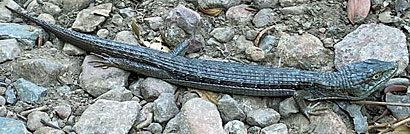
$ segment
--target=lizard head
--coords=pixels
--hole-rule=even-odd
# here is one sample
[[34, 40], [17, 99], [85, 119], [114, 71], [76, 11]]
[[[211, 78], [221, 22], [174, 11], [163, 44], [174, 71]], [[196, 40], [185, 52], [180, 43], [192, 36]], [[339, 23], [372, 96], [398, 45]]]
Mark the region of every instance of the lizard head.
[[346, 79], [344, 80], [347, 82], [346, 87], [344, 90], [350, 96], [358, 98], [363, 98], [368, 96], [375, 91], [395, 75], [398, 69], [398, 66], [396, 62], [392, 62], [382, 61], [374, 59], [369, 59], [364, 61], [354, 63], [346, 66], [340, 71]]

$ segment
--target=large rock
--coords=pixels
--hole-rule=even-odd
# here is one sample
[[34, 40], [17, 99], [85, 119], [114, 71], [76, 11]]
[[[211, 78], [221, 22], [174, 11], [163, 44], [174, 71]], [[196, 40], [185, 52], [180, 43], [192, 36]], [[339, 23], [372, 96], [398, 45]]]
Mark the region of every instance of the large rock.
[[406, 37], [404, 33], [399, 29], [391, 27], [381, 24], [365, 24], [360, 26], [354, 31], [350, 33], [341, 41], [334, 46], [335, 50], [335, 65], [337, 69], [341, 69], [344, 66], [351, 63], [359, 61], [363, 61], [367, 59], [377, 59], [385, 61], [398, 61], [399, 68], [397, 74], [401, 73], [405, 69], [409, 62], [409, 57], [406, 41]]
[[21, 49], [32, 49], [35, 45], [38, 37], [43, 37], [43, 40], [48, 40], [48, 36], [49, 37], [45, 30], [44, 30], [41, 28], [28, 25], [23, 25], [12, 23], [0, 23], [0, 39], [15, 39], [20, 42], [19, 44]]
[[210, 102], [203, 99], [198, 98], [194, 98], [185, 103], [181, 110], [180, 125], [181, 133], [190, 134], [222, 134], [226, 133], [223, 128], [222, 124], [222, 120], [216, 106]]
[[1, 63], [8, 60], [12, 60], [16, 58], [20, 53], [21, 51], [18, 45], [18, 44], [17, 40], [13, 39], [8, 39], [6, 40], [0, 40], [0, 63]]
[[83, 11], [79, 12], [75, 21], [73, 24], [72, 28], [78, 31], [85, 32], [91, 32], [95, 30], [98, 25], [105, 21], [105, 17], [111, 12], [112, 7], [112, 3], [105, 3], [107, 4], [102, 4], [97, 6], [82, 10]]
[[141, 107], [138, 102], [132, 101], [121, 102], [105, 100], [98, 100], [93, 104], [91, 105], [84, 111], [79, 120], [74, 126], [73, 128], [76, 132], [80, 134], [99, 133], [122, 134], [128, 133], [137, 117]]
[[14, 83], [13, 84], [13, 85], [17, 91], [19, 98], [23, 101], [27, 103], [34, 103], [41, 99], [39, 98], [45, 97], [47, 93], [47, 89], [39, 86], [33, 83], [22, 78], [20, 78]]
[[13, 119], [9, 118], [0, 117], [0, 133], [3, 134], [29, 134], [29, 133], [26, 129], [23, 121]]
[[153, 104], [154, 118], [155, 121], [161, 123], [167, 121], [172, 118], [177, 114], [179, 113], [179, 110], [176, 104], [174, 99], [174, 95], [171, 93], [164, 93], [160, 95], [158, 99], [155, 100]]

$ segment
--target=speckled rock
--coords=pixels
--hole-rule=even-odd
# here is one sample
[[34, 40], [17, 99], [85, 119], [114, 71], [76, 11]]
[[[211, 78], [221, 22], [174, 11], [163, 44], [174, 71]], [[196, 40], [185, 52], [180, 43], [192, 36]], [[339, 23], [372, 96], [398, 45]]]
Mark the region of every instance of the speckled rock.
[[72, 28], [75, 30], [83, 32], [93, 32], [99, 24], [100, 24], [105, 21], [105, 16], [107, 16], [109, 12], [111, 12], [112, 7], [112, 3], [105, 3], [107, 4], [102, 4], [97, 6], [86, 9], [83, 10], [79, 12], [75, 21], [73, 24]]
[[28, 131], [26, 129], [23, 121], [13, 119], [9, 118], [0, 117], [0, 133], [5, 134], [28, 134]]
[[153, 104], [154, 118], [155, 121], [161, 123], [167, 121], [172, 118], [178, 113], [179, 113], [179, 110], [176, 104], [175, 105], [174, 95], [171, 93], [162, 93], [159, 97], [159, 98], [155, 100]]
[[235, 33], [233, 28], [229, 27], [225, 27], [223, 28], [217, 28], [213, 29], [211, 33], [209, 34], [211, 35], [216, 39], [221, 42], [229, 42], [233, 38]]
[[248, 112], [246, 121], [251, 125], [254, 125], [262, 127], [265, 127], [273, 124], [278, 122], [280, 118], [280, 117], [279, 113], [272, 109], [268, 108], [262, 108], [264, 109], [259, 109], [253, 110]]
[[35, 131], [41, 127], [45, 126], [41, 123], [41, 119], [42, 120], [46, 122], [50, 122], [51, 120], [47, 113], [39, 111], [35, 111], [31, 113], [30, 113], [27, 118], [27, 128], [32, 131]]
[[46, 96], [47, 94], [47, 89], [39, 86], [33, 83], [22, 78], [20, 78], [14, 83], [13, 84], [13, 85], [17, 92], [19, 99], [27, 103], [34, 103], [40, 100], [41, 98]]
[[48, 40], [49, 35], [46, 32], [46, 31], [41, 28], [28, 25], [23, 25], [12, 23], [0, 23], [0, 37], [3, 39], [15, 39], [20, 40], [18, 41], [22, 43], [19, 43], [20, 48], [25, 50], [30, 49], [32, 49], [35, 45], [35, 43], [37, 39], [39, 36], [43, 37], [44, 40]]
[[242, 109], [240, 109], [238, 102], [228, 95], [225, 95], [219, 100], [217, 105], [220, 112], [221, 112], [221, 116], [224, 122], [227, 122], [233, 120], [238, 120], [242, 121], [244, 120], [246, 116]]
[[172, 93], [172, 94], [176, 91], [177, 87], [170, 84], [162, 80], [154, 78], [150, 78], [150, 77], [141, 82], [141, 88], [142, 86], [141, 92], [143, 97], [148, 101], [152, 101], [156, 99], [163, 93]]
[[288, 134], [288, 129], [286, 125], [282, 123], [277, 123], [279, 124], [274, 124], [266, 127], [261, 130], [261, 134]]
[[236, 24], [243, 25], [245, 25], [250, 22], [253, 14], [251, 11], [245, 10], [250, 6], [246, 5], [240, 5], [229, 8], [226, 12], [226, 16], [227, 20], [228, 20]]
[[20, 54], [21, 50], [18, 45], [18, 44], [17, 40], [13, 39], [8, 39], [4, 40], [0, 40], [0, 63], [10, 60], [12, 60], [14, 59]]
[[240, 121], [236, 120], [233, 120], [225, 124], [224, 129], [224, 130], [230, 134], [247, 134], [247, 130], [244, 123]]

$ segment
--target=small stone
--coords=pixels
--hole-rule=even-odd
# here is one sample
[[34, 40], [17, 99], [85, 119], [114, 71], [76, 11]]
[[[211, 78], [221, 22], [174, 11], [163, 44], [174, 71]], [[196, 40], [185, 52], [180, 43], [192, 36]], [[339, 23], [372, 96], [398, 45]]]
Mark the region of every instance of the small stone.
[[69, 119], [67, 118], [71, 115], [72, 109], [71, 111], [71, 106], [69, 105], [62, 105], [54, 107], [54, 110], [57, 115], [62, 119], [64, 120]]
[[238, 120], [242, 121], [244, 120], [246, 116], [244, 112], [240, 108], [237, 101], [236, 101], [231, 97], [228, 95], [224, 95], [218, 102], [217, 107], [218, 105], [218, 109], [221, 113], [221, 116], [224, 122], [227, 122], [233, 120]]
[[123, 87], [114, 87], [116, 88], [112, 89], [98, 97], [97, 99], [101, 99], [117, 101], [121, 102], [126, 101], [130, 101], [132, 99], [133, 95], [130, 91]]
[[159, 95], [163, 93], [169, 93], [173, 94], [176, 91], [177, 87], [170, 84], [162, 80], [150, 77], [141, 82], [141, 88], [142, 86], [141, 92], [143, 97], [148, 101], [152, 101], [158, 98]]
[[265, 9], [261, 9], [254, 17], [252, 21], [256, 28], [257, 27], [263, 27], [267, 25], [271, 25], [274, 22], [275, 18], [275, 14], [273, 10], [269, 8]]
[[112, 18], [112, 23], [118, 26], [119, 26], [123, 25], [123, 17], [122, 16], [118, 14], [114, 14]]
[[286, 125], [282, 123], [277, 123], [279, 124], [274, 124], [264, 128], [261, 130], [261, 134], [288, 134], [288, 129]]
[[162, 93], [159, 97], [159, 98], [154, 101], [153, 105], [154, 119], [155, 121], [160, 123], [165, 122], [172, 118], [178, 113], [179, 113], [179, 110], [176, 104], [175, 105], [174, 95], [171, 93]]
[[7, 88], [5, 92], [5, 94], [6, 102], [10, 104], [13, 104], [17, 102], [17, 98], [14, 90], [12, 89], [14, 88], [8, 87]]
[[160, 17], [151, 17], [149, 18], [145, 18], [144, 21], [146, 21], [146, 22], [152, 30], [159, 30], [159, 29], [163, 24], [164, 23], [162, 18]]
[[69, 43], [64, 43], [63, 51], [67, 54], [73, 56], [75, 56], [86, 55], [86, 51], [83, 50]]
[[255, 40], [257, 36], [259, 33], [259, 31], [255, 30], [247, 30], [246, 32], [246, 36], [245, 34], [247, 40]]
[[66, 133], [62, 130], [57, 129], [49, 127], [42, 127], [38, 129], [32, 134], [64, 134]]
[[237, 48], [239, 52], [243, 52], [244, 51], [248, 48], [253, 46], [253, 42], [252, 42], [248, 40], [246, 40], [245, 36], [240, 36], [236, 39], [234, 39], [235, 41], [235, 45]]
[[48, 117], [47, 113], [39, 111], [35, 111], [31, 113], [30, 113], [27, 118], [27, 128], [32, 131], [35, 131], [41, 127], [45, 126], [43, 124], [42, 122], [41, 124], [41, 120], [42, 120], [46, 122], [50, 122], [51, 120], [49, 116]]
[[263, 108], [267, 108], [267, 100], [260, 97], [249, 96], [233, 95], [232, 98], [237, 101], [241, 109], [246, 113], [247, 113], [254, 110]]
[[253, 110], [248, 113], [247, 114], [247, 121], [250, 125], [254, 125], [262, 127], [265, 127], [273, 124], [278, 122], [280, 118], [280, 117], [279, 113], [272, 109], [268, 108], [265, 108], [261, 109]]
[[155, 134], [161, 134], [162, 130], [162, 126], [158, 123], [151, 123], [148, 127], [147, 129], [152, 133]]
[[139, 44], [137, 39], [135, 37], [133, 32], [131, 31], [122, 31], [120, 32], [115, 35], [115, 39], [113, 40], [123, 43], [125, 43], [139, 46], [141, 44]]
[[300, 112], [299, 111], [298, 106], [297, 106], [295, 101], [293, 97], [291, 97], [284, 100], [285, 101], [280, 102], [279, 107], [280, 116], [281, 115], [284, 117], [288, 117], [292, 114]]
[[182, 5], [178, 5], [178, 6], [174, 8], [170, 11], [168, 17], [164, 20], [167, 22], [179, 22], [175, 24], [186, 32], [192, 35], [195, 31], [196, 32], [199, 27], [201, 23], [201, 19], [200, 14]]
[[[105, 17], [103, 16], [107, 16], [109, 12], [111, 12], [112, 7], [112, 3], [106, 3], [108, 4], [103, 4], [93, 7], [91, 7], [87, 9], [85, 9], [79, 12], [76, 19], [73, 24], [72, 28], [75, 30], [83, 32], [92, 32], [96, 29], [98, 25], [105, 21]], [[94, 14], [97, 13], [98, 15]]]
[[230, 134], [247, 134], [247, 130], [244, 123], [240, 121], [236, 120], [232, 120], [234, 121], [231, 121], [225, 124], [227, 125], [224, 126], [224, 130]]
[[153, 134], [149, 131], [138, 131], [140, 132], [136, 132], [136, 134]]
[[163, 132], [163, 133], [174, 134], [174, 133], [178, 134], [180, 131], [180, 117], [179, 115], [181, 114], [177, 114], [176, 116], [169, 121], [168, 122]]
[[245, 55], [246, 54], [249, 60], [258, 61], [260, 61], [264, 59], [265, 58], [265, 54], [263, 50], [255, 46], [250, 46], [252, 47], [248, 47], [245, 51]]
[[45, 21], [46, 22], [50, 23], [51, 24], [55, 24], [56, 22], [56, 21], [52, 15], [44, 13], [40, 14], [37, 18]]
[[246, 5], [239, 5], [229, 8], [226, 12], [226, 16], [227, 20], [228, 20], [234, 23], [235, 24], [246, 25], [249, 21], [250, 23], [253, 13], [245, 9], [249, 7], [250, 6]]
[[109, 31], [106, 29], [100, 29], [98, 30], [96, 35], [99, 37], [103, 38], [107, 38], [109, 35]]
[[[9, 22], [11, 22], [14, 18], [11, 11], [6, 8], [0, 8], [0, 23]], [[4, 1], [0, 2], [0, 7], [3, 7], [7, 5], [8, 6], [14, 9], [21, 8], [19, 4], [18, 4], [12, 0], [2, 0]]]
[[144, 79], [143, 78], [139, 78], [138, 80], [132, 82], [128, 88], [132, 93], [134, 96], [142, 97], [141, 92], [141, 84], [143, 80], [144, 82]]
[[288, 14], [293, 15], [299, 15], [304, 14], [306, 10], [307, 10], [305, 6], [295, 6], [291, 7], [285, 7], [280, 10], [282, 14], [283, 13], [285, 15], [290, 15]]
[[259, 9], [268, 8], [273, 8], [278, 6], [279, 2], [279, 0], [253, 0], [255, 4]]
[[19, 49], [18, 43], [16, 39], [8, 39], [4, 40], [0, 40], [0, 63], [10, 60], [14, 60], [21, 52], [20, 47]]
[[253, 126], [248, 129], [248, 134], [260, 134], [261, 130], [261, 128], [257, 126]]
[[181, 109], [180, 123], [181, 133], [196, 133], [200, 134], [207, 133], [211, 133], [220, 134], [225, 133], [223, 128], [222, 125], [222, 120], [216, 106], [210, 102], [200, 98], [195, 98], [190, 100], [183, 105]]
[[71, 90], [71, 88], [69, 86], [65, 85], [56, 89], [58, 93], [65, 94], [69, 93]]
[[0, 96], [0, 107], [5, 105], [6, 103], [6, 99], [2, 96]]
[[271, 52], [274, 47], [275, 47], [276, 37], [271, 35], [267, 35], [263, 37], [262, 37], [259, 43], [259, 48], [263, 50], [266, 54], [267, 53]]
[[0, 133], [3, 134], [25, 134], [29, 132], [27, 131], [23, 121], [13, 119], [9, 118], [0, 117]]
[[82, 69], [83, 70], [79, 78], [80, 84], [85, 90], [87, 92], [92, 95], [92, 96], [97, 97], [116, 87], [125, 87], [126, 84], [127, 86], [128, 77], [130, 74], [129, 72], [113, 67], [109, 67], [105, 69], [96, 67], [94, 67], [90, 61], [99, 60], [101, 60], [96, 57], [91, 55], [87, 55], [89, 56], [86, 56], [83, 62]]
[[225, 27], [223, 28], [216, 28], [209, 34], [211, 35], [216, 39], [221, 42], [229, 42], [234, 37], [235, 33], [233, 28], [229, 27]]
[[392, 23], [393, 21], [393, 16], [390, 14], [393, 12], [389, 11], [385, 11], [385, 12], [380, 13], [378, 17], [379, 21], [383, 23]]
[[324, 47], [333, 47], [334, 43], [334, 42], [332, 38], [325, 38], [324, 40], [323, 38], [323, 42], [322, 40]]
[[279, 0], [280, 5], [283, 7], [294, 6], [300, 4], [302, 4], [308, 2], [308, 0]]
[[[409, 114], [410, 116], [410, 109], [409, 107], [393, 106], [387, 106], [387, 107], [392, 113], [392, 114], [394, 117], [399, 119], [407, 117]], [[387, 93], [386, 96], [386, 102], [397, 103], [409, 103], [410, 101], [410, 95], [396, 95], [389, 93]]]
[[52, 15], [56, 15], [60, 13], [62, 10], [61, 8], [56, 5], [52, 4], [54, 3], [47, 2], [43, 2], [43, 10], [44, 12]]
[[227, 8], [237, 5], [241, 3], [241, 0], [197, 0], [197, 2], [200, 8], [203, 9], [222, 8], [221, 7]]
[[319, 28], [319, 32], [323, 34], [326, 32], [326, 28]]
[[191, 99], [200, 97], [198, 95], [198, 94], [190, 92], [185, 94], [184, 93], [181, 104], [183, 105], [184, 104]]
[[47, 89], [39, 86], [33, 83], [22, 78], [20, 78], [14, 83], [13, 84], [13, 85], [17, 91], [19, 98], [23, 101], [27, 103], [34, 103], [41, 99], [41, 98], [46, 96], [47, 92]]
[[0, 95], [5, 95], [6, 89], [6, 87], [0, 87]]
[[35, 27], [30, 25], [23, 25], [12, 23], [0, 23], [0, 35], [1, 39], [13, 39], [17, 40], [23, 43], [18, 43], [19, 47], [22, 49], [26, 50], [31, 49], [36, 45], [37, 37], [41, 36], [44, 40], [48, 40], [49, 36], [45, 30], [39, 27]]
[[120, 9], [120, 14], [126, 18], [130, 17], [134, 17], [138, 15], [137, 14], [133, 9], [128, 7], [129, 8], [124, 8]]
[[73, 127], [76, 133], [103, 133], [112, 132], [112, 134], [123, 134], [129, 132], [140, 111], [141, 106], [136, 102], [131, 101], [121, 102], [106, 100], [97, 100], [94, 104], [90, 105], [82, 114], [80, 118]]

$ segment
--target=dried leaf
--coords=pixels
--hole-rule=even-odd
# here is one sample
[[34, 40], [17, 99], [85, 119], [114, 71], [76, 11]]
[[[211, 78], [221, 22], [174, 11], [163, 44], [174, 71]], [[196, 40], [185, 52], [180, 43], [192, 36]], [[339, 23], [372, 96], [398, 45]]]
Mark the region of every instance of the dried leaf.
[[141, 26], [138, 24], [137, 23], [135, 19], [132, 19], [131, 24], [131, 26], [132, 30], [137, 37], [138, 42], [140, 45], [144, 45], [144, 40], [142, 39], [141, 32]]
[[370, 5], [371, 7], [370, 0], [349, 0], [347, 9], [348, 17], [349, 21], [354, 24], [356, 22], [358, 22], [364, 20], [367, 16], [370, 10]]
[[215, 104], [217, 104], [219, 99], [221, 98], [220, 94], [218, 93], [213, 92], [204, 90], [201, 90], [188, 88], [188, 90], [189, 90], [196, 93], [203, 99], [209, 100], [211, 102]]
[[205, 14], [213, 16], [218, 16], [221, 12], [223, 9], [224, 8], [218, 8], [204, 9], [199, 8], [199, 12], [200, 11]]

